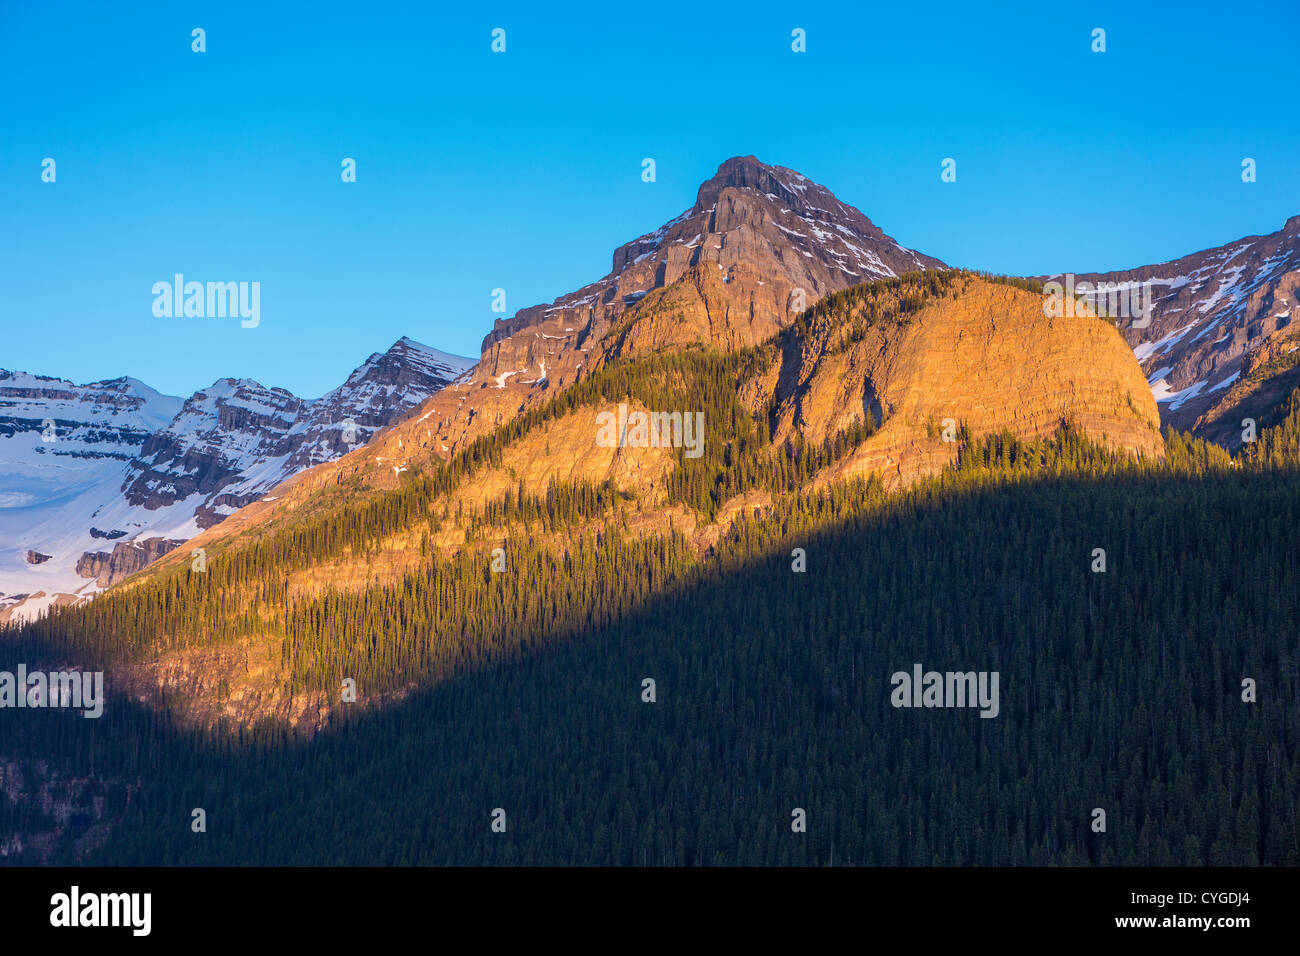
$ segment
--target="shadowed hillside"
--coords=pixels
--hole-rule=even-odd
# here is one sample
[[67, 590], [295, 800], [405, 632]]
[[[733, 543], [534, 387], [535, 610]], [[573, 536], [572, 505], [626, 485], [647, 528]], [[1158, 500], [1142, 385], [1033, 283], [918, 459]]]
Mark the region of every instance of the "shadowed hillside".
[[[70, 815], [18, 819], [4, 800], [0, 827], [52, 833], [47, 852], [67, 855], [98, 826], [112, 833], [88, 861], [195, 863], [588, 863], [725, 864], [1300, 863], [1295, 840], [1297, 653], [1293, 624], [1300, 595], [1294, 523], [1300, 518], [1300, 486], [1293, 469], [1234, 469], [1213, 449], [1172, 436], [1167, 462], [1141, 464], [1067, 431], [1047, 444], [996, 438], [964, 446], [955, 469], [900, 496], [854, 484], [790, 501], [779, 513], [738, 523], [718, 547], [719, 560], [691, 566], [667, 550], [648, 563], [674, 572], [675, 580], [632, 607], [526, 628], [533, 640], [380, 709], [345, 709], [314, 739], [288, 739], [278, 723], [197, 738], [159, 711], [117, 701], [99, 723], [52, 711], [14, 726], [19, 780], [69, 792]], [[317, 618], [312, 633], [337, 649], [342, 668], [368, 660], [373, 670], [358, 675], [362, 697], [381, 682], [386, 660], [412, 671], [407, 625], [451, 595], [432, 576], [403, 590], [369, 592]], [[1000, 672], [1002, 697], [996, 720], [969, 710], [894, 709], [889, 675], [912, 667]], [[573, 566], [528, 563], [533, 580], [521, 591], [485, 575], [460, 585], [500, 622], [527, 621], [586, 587]], [[384, 657], [359, 658], [346, 621], [363, 607], [369, 620], [394, 624], [365, 632]], [[616, 579], [632, 580], [629, 545], [608, 539], [595, 559]], [[208, 833], [188, 832], [192, 807], [208, 810]], [[1105, 835], [1089, 830], [1090, 813], [1100, 806], [1111, 821]], [[790, 832], [792, 808], [808, 811], [808, 833]], [[489, 813], [506, 809], [507, 833], [489, 832]], [[1258, 703], [1242, 702], [1242, 678], [1258, 681]], [[1107, 571], [1092, 572], [1093, 548], [1107, 549]], [[792, 548], [804, 548], [807, 571], [792, 571]], [[656, 681], [656, 702], [642, 701], [645, 677]]]

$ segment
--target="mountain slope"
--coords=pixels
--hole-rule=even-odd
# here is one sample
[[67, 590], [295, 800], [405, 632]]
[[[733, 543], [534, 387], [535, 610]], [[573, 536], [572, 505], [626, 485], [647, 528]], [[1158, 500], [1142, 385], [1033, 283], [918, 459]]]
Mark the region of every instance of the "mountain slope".
[[[1034, 442], [1068, 426], [1111, 449], [1153, 460], [1164, 454], [1155, 404], [1131, 352], [1112, 324], [1089, 314], [1049, 319], [1037, 292], [952, 269], [914, 271], [836, 290], [828, 287], [852, 278], [844, 271], [811, 275], [827, 292], [802, 313], [763, 306], [765, 290], [793, 281], [789, 266], [811, 258], [790, 230], [772, 227], [747, 259], [688, 262], [676, 278], [621, 307], [592, 313], [571, 342], [534, 323], [487, 343], [479, 366], [362, 447], [295, 476], [191, 541], [209, 555], [214, 571], [200, 581], [188, 572], [190, 548], [175, 551], [126, 584], [123, 601], [155, 599], [159, 587], [196, 589], [184, 607], [208, 607], [209, 625], [192, 633], [193, 616], [165, 632], [176, 654], [144, 664], [127, 681], [146, 697], [161, 687], [183, 688], [199, 722], [272, 716], [313, 726], [329, 720], [331, 705], [320, 694], [318, 671], [307, 695], [290, 691], [274, 661], [288, 637], [280, 624], [298, 603], [329, 593], [400, 587], [435, 557], [479, 563], [494, 542], [524, 539], [562, 554], [585, 534], [622, 534], [650, 542], [679, 538], [696, 557], [710, 554], [737, 520], [806, 493], [862, 477], [895, 491], [953, 465], [962, 445], [993, 435]], [[835, 211], [866, 232], [848, 209], [785, 170], [751, 176], [753, 160], [731, 161], [701, 190], [696, 209], [714, 219], [720, 202], [769, 216], [785, 214], [778, 189], [819, 198], [803, 212]], [[703, 441], [698, 450], [600, 442], [600, 416], [619, 408], [702, 417]], [[491, 373], [504, 353], [546, 349], [547, 363], [523, 378]], [[94, 611], [100, 630], [112, 631], [113, 599]], [[218, 707], [215, 690], [238, 683], [238, 702]], [[557, 507], [567, 518], [540, 531], [532, 522]], [[156, 637], [135, 632], [120, 635], [127, 645], [147, 647]], [[936, 262], [900, 252], [899, 264]], [[841, 259], [832, 243], [818, 261]], [[719, 250], [741, 242], [729, 231]], [[239, 595], [258, 593], [256, 608]]]
[[[375, 682], [351, 657], [330, 657], [328, 678], [356, 674], [361, 699], [336, 730], [305, 741], [264, 726], [213, 739], [189, 733], [131, 701], [113, 701], [101, 723], [33, 710], [3, 739], [12, 805], [0, 793], [0, 853], [19, 863], [230, 865], [721, 865], [1296, 865], [1297, 653], [1290, 602], [1298, 583], [1290, 531], [1300, 518], [1300, 486], [1287, 471], [1145, 472], [1087, 451], [1011, 445], [988, 457], [1004, 469], [977, 479], [988, 448], [965, 449], [976, 468], [889, 500], [849, 488], [747, 523], [721, 545], [723, 560], [693, 567], [669, 546], [656, 561], [610, 537], [601, 548], [547, 562], [525, 542], [510, 551], [516, 574], [457, 577], [447, 563], [427, 564], [422, 586], [310, 603], [297, 616], [305, 633], [344, 634], [343, 651], [444, 652], [466, 624], [488, 634], [526, 632], [530, 648], [374, 708]], [[997, 671], [1001, 681], [998, 719], [967, 710], [899, 710], [890, 706], [890, 674], [919, 664], [941, 670]], [[200, 794], [210, 832], [195, 840], [184, 825]], [[1256, 705], [1239, 701], [1242, 674], [1270, 682]], [[645, 601], [629, 596], [654, 571], [673, 583]], [[74, 811], [38, 816], [41, 795], [54, 791]], [[1090, 548], [1107, 546], [1111, 573], [1089, 573]], [[1109, 833], [1091, 832], [1091, 807], [1108, 810]], [[794, 807], [807, 810], [808, 833], [789, 832]], [[493, 807], [506, 809], [507, 832], [490, 832]], [[806, 549], [807, 573], [792, 573], [790, 551]], [[233, 681], [224, 701], [237, 710], [244, 689]], [[644, 679], [656, 681], [655, 703], [643, 701]], [[361, 613], [376, 625], [357, 639]]]
[[902, 247], [857, 210], [799, 173], [746, 156], [729, 159], [698, 190], [695, 203], [680, 216], [614, 250], [610, 274], [551, 303], [524, 309], [510, 320], [499, 320], [484, 340], [481, 358], [472, 375], [433, 396], [414, 416], [364, 449], [305, 473], [277, 491], [274, 507], [255, 504], [217, 534], [218, 539], [255, 526], [282, 511], [353, 495], [359, 489], [381, 490], [397, 486], [406, 470], [431, 467], [465, 450], [475, 441], [591, 375], [613, 360], [697, 345], [732, 350], [759, 345], [829, 293], [868, 280], [912, 271], [945, 268], [940, 260]]
[[145, 443], [125, 490], [128, 502], [151, 510], [171, 505], [197, 494], [203, 497], [195, 512], [200, 527], [209, 527], [294, 473], [332, 459], [366, 443], [377, 431], [473, 367], [471, 360], [450, 356], [403, 338], [385, 353], [374, 353], [339, 387], [317, 400], [300, 400], [283, 389], [266, 388], [253, 381], [224, 379], [191, 397], [172, 423]]

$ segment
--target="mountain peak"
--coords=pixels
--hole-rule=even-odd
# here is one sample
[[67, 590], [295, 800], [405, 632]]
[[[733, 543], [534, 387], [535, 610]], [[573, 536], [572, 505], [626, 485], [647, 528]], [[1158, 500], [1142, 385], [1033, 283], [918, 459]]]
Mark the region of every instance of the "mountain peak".
[[[545, 305], [532, 306], [505, 320], [498, 319], [483, 343], [485, 360], [494, 345], [545, 322], [556, 327], [543, 333], [557, 343], [569, 335], [598, 341], [623, 312], [652, 291], [674, 284], [691, 270], [711, 268], [729, 285], [739, 272], [751, 276], [755, 288], [732, 287], [736, 307], [756, 317], [756, 328], [772, 332], [829, 292], [875, 279], [920, 270], [946, 268], [942, 262], [901, 246], [855, 208], [840, 201], [829, 190], [794, 170], [765, 163], [751, 155], [728, 158], [698, 190], [695, 204], [665, 224], [614, 249], [610, 272], [603, 278]], [[535, 331], [519, 342], [520, 348], [494, 355], [477, 373], [484, 382], [540, 363], [540, 350], [547, 350], [546, 369], [558, 369], [557, 346], [542, 346]]]
[[[864, 238], [890, 240], [859, 210], [840, 201], [830, 190], [796, 171], [788, 168], [764, 163], [753, 156], [732, 157], [723, 163], [713, 177], [701, 185], [693, 211], [697, 213], [713, 209], [721, 193], [727, 188], [751, 190], [782, 210], [809, 222], [828, 226], [842, 234], [847, 229]], [[932, 267], [939, 264], [937, 260], [928, 260], [922, 267]]]
[[[385, 353], [376, 353], [343, 384], [318, 400], [306, 400], [249, 378], [223, 377], [185, 399], [164, 395], [128, 375], [81, 385], [63, 379], [0, 370], [0, 457], [5, 460], [6, 477], [0, 499], [0, 621], [40, 616], [51, 603], [83, 600], [265, 494], [270, 488], [304, 469], [347, 454], [465, 372], [474, 361], [436, 350], [403, 336]], [[43, 438], [50, 420], [56, 424], [55, 442]]]
[[722, 190], [728, 187], [753, 189], [764, 194], [778, 196], [789, 204], [802, 205], [800, 193], [811, 187], [823, 192], [827, 191], [800, 174], [787, 168], [766, 164], [751, 155], [731, 158], [722, 163], [713, 177], [700, 185], [694, 210], [703, 211], [713, 206]]

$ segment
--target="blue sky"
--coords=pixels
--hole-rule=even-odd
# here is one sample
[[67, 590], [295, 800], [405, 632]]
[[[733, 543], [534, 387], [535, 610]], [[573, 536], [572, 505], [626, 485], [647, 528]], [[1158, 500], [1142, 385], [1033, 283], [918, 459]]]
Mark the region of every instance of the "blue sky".
[[[1300, 125], [1295, 120], [1297, 4], [1003, 4], [731, 4], [477, 5], [471, 13], [432, 3], [0, 3], [0, 367], [89, 381], [129, 374], [163, 391], [184, 396], [222, 376], [247, 376], [312, 398], [339, 384], [354, 366], [403, 335], [471, 357], [493, 321], [491, 290], [506, 288], [508, 313], [555, 297], [607, 273], [613, 248], [681, 213], [724, 158], [749, 153], [817, 179], [904, 244], [957, 265], [1017, 274], [1129, 268], [1275, 229], [1300, 210]], [[180, 272], [188, 279], [261, 282], [261, 326], [243, 330], [237, 320], [155, 318], [151, 285]], [[940, 161], [957, 158], [958, 182], [940, 183]], [[1092, 28], [1107, 29], [1107, 53], [1090, 52]], [[357, 183], [340, 182], [342, 158], [357, 159]], [[1258, 182], [1241, 183], [1242, 157], [1257, 160]], [[790, 52], [792, 28], [807, 30], [807, 53]], [[492, 28], [506, 29], [507, 53], [490, 52]], [[42, 158], [57, 160], [57, 183], [41, 183]], [[192, 28], [207, 30], [207, 53], [191, 52]], [[656, 159], [657, 183], [641, 182], [642, 158]]]

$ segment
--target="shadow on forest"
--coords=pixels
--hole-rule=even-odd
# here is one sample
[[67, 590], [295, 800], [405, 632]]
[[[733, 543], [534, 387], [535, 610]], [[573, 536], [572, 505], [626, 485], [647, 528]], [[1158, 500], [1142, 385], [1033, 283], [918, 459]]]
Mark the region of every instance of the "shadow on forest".
[[[1237, 472], [1194, 477], [1043, 478], [908, 496], [800, 538], [773, 538], [759, 558], [715, 560], [688, 581], [641, 604], [599, 630], [574, 630], [555, 645], [445, 680], [381, 711], [361, 711], [306, 741], [266, 725], [214, 739], [177, 729], [164, 714], [114, 699], [98, 722], [59, 712], [0, 711], [0, 753], [90, 778], [115, 826], [107, 844], [78, 862], [105, 864], [1105, 864], [1300, 864], [1296, 833], [1300, 594], [1300, 484], [1290, 472]], [[890, 675], [919, 663], [926, 669], [1000, 672], [1000, 716], [983, 720], [976, 709], [894, 709]], [[0, 797], [0, 837], [33, 821]], [[191, 809], [207, 811], [207, 833], [190, 832]], [[790, 549], [806, 549], [807, 572], [792, 573]], [[1258, 683], [1258, 703], [1242, 703], [1241, 681]], [[790, 830], [793, 809], [807, 811], [807, 833]], [[1107, 832], [1091, 831], [1094, 808], [1106, 810]], [[1089, 570], [1097, 547], [1106, 549], [1106, 573]], [[495, 807], [506, 813], [506, 833], [489, 829]], [[641, 701], [644, 678], [655, 680], [656, 702]], [[72, 862], [67, 839], [56, 862]]]

